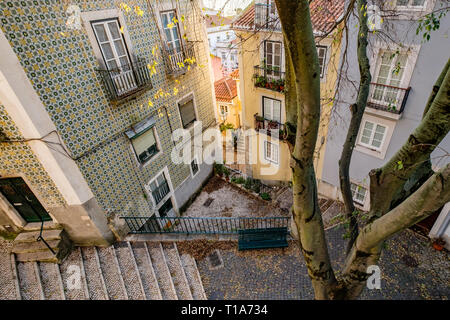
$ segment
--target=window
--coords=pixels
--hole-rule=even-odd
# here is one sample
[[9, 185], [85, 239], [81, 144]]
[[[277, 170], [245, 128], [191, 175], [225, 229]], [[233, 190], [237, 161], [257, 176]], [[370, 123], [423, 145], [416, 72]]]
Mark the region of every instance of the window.
[[[175, 53], [181, 52], [181, 44], [179, 31], [178, 27], [178, 23], [174, 23], [174, 19], [176, 18], [176, 14], [175, 10], [166, 11], [161, 13], [161, 18], [163, 30], [166, 38], [166, 42], [168, 50]], [[173, 25], [170, 24], [175, 24]]]
[[170, 189], [165, 176], [164, 172], [163, 172], [155, 179], [150, 183], [150, 189], [156, 205], [157, 205], [170, 193]]
[[191, 162], [190, 167], [191, 165], [191, 169], [192, 177], [194, 177], [199, 171], [199, 167], [197, 158], [194, 158]]
[[109, 70], [117, 70], [126, 71], [130, 70], [130, 60], [126, 48], [124, 40], [121, 34], [118, 19], [111, 19], [99, 22], [92, 22], [92, 26], [104, 59], [106, 65]]
[[390, 51], [385, 51], [380, 54], [378, 61], [378, 71], [376, 79], [376, 84], [371, 97], [371, 100], [394, 105], [398, 108], [397, 104], [399, 100], [399, 96], [402, 92], [399, 88], [402, 82], [408, 55], [404, 54], [400, 54]]
[[281, 102], [280, 100], [272, 99], [267, 97], [263, 97], [263, 117], [267, 120], [275, 121], [279, 123], [281, 122]]
[[267, 160], [276, 164], [278, 164], [278, 145], [270, 142], [268, 141], [264, 141], [264, 158]]
[[146, 162], [152, 158], [159, 151], [157, 145], [154, 129], [149, 129], [143, 133], [131, 139], [132, 145], [138, 158], [140, 163], [142, 164]]
[[222, 105], [220, 106], [221, 112], [222, 114], [227, 113], [228, 113], [228, 107], [226, 105]]
[[268, 77], [272, 76], [279, 77], [281, 69], [281, 42], [265, 41], [264, 45], [266, 73]]
[[216, 41], [220, 41], [221, 39], [221, 37], [220, 36], [216, 36]]
[[327, 47], [323, 46], [317, 46], [318, 57], [319, 61], [320, 69], [320, 77], [322, 78], [324, 75], [326, 60]]
[[368, 121], [364, 121], [363, 128], [360, 138], [360, 144], [372, 149], [381, 150], [382, 145], [387, 132], [387, 127], [383, 125]]
[[425, 0], [397, 0], [397, 6], [406, 7], [423, 7], [425, 3]]
[[188, 100], [184, 100], [184, 102], [179, 102], [178, 105], [183, 128], [187, 128], [197, 120], [196, 117], [194, 102], [192, 95]]
[[222, 61], [225, 61], [226, 59], [226, 54], [227, 53], [223, 52], [222, 51], [221, 56]]
[[231, 54], [231, 61], [235, 61], [235, 55], [233, 54]]
[[353, 183], [351, 183], [351, 187], [352, 197], [355, 202], [361, 205], [364, 205], [367, 189], [363, 187]]

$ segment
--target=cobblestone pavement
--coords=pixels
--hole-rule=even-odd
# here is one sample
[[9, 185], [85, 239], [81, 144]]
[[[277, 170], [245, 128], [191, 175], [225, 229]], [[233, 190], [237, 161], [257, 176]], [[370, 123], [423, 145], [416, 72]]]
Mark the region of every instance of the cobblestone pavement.
[[[253, 217], [276, 216], [282, 216], [287, 214], [278, 207], [274, 205], [270, 205], [270, 203], [259, 198], [255, 197], [233, 185], [215, 176], [213, 176], [209, 181], [195, 200], [189, 207], [183, 215], [189, 217]], [[204, 206], [204, 204], [209, 198], [213, 199], [209, 206]]]
[[[253, 250], [240, 252], [235, 249], [227, 250], [220, 250], [224, 266], [210, 271], [210, 266], [207, 258], [197, 262], [208, 299], [313, 299], [313, 293], [307, 271], [296, 242], [291, 241], [289, 248], [280, 249]], [[439, 252], [431, 248], [429, 241], [409, 230], [405, 230], [388, 241], [380, 260], [379, 264], [381, 271], [381, 290], [371, 290], [365, 289], [360, 299], [450, 299], [450, 264], [448, 252]], [[335, 270], [340, 270], [343, 264], [345, 243], [342, 237], [342, 227], [338, 226], [327, 231], [330, 254]]]

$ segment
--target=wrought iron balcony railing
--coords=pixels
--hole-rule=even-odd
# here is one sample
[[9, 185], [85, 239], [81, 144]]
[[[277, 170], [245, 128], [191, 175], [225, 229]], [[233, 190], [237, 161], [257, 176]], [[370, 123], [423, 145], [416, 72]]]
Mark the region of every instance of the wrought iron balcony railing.
[[139, 59], [139, 60], [130, 64], [124, 65], [116, 69], [107, 70], [97, 69], [101, 77], [109, 98], [112, 101], [117, 101], [125, 98], [144, 90], [152, 88], [151, 78], [147, 63], [145, 60]]
[[163, 52], [164, 61], [166, 66], [167, 72], [169, 75], [174, 76], [180, 75], [185, 73], [188, 69], [193, 67], [196, 63], [194, 43], [183, 44], [185, 45], [182, 48], [178, 50], [166, 48]]
[[152, 195], [155, 201], [156, 205], [159, 204], [170, 191], [170, 190], [166, 180], [165, 182], [160, 185], [154, 190], [152, 190]]
[[254, 75], [253, 77], [255, 86], [272, 90], [280, 92], [284, 92], [285, 86], [285, 72], [280, 71], [273, 67], [268, 67], [254, 66]]
[[284, 140], [284, 124], [281, 123], [273, 120], [267, 119], [257, 114], [254, 115], [255, 121], [255, 131], [266, 130], [266, 135], [270, 136], [272, 135], [272, 131], [270, 130], [279, 130], [278, 135], [278, 139], [283, 140]]
[[367, 106], [376, 109], [386, 111], [397, 114], [401, 114], [405, 107], [411, 87], [406, 88], [402, 88], [388, 85], [375, 83], [371, 83], [370, 88], [369, 97], [368, 101]]
[[281, 24], [274, 2], [270, 1], [269, 3], [255, 3], [255, 14], [254, 23], [257, 30], [281, 31]]

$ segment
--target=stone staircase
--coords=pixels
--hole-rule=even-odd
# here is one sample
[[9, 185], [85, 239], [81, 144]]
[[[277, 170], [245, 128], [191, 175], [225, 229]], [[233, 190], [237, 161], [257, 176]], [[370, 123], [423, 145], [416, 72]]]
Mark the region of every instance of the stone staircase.
[[38, 261], [18, 261], [16, 253], [10, 256], [11, 282], [15, 283], [15, 294], [11, 294], [11, 289], [4, 293], [0, 287], [0, 299], [51, 300], [159, 300], [195, 299], [207, 300], [195, 260], [189, 255], [180, 255], [177, 248], [176, 243], [144, 242], [119, 242], [107, 248], [93, 247], [76, 247], [61, 264]]
[[44, 224], [42, 236], [55, 253], [55, 254], [52, 253], [44, 242], [37, 240], [40, 234], [41, 223], [31, 224], [25, 230], [16, 237], [13, 243], [12, 251], [16, 256], [16, 260], [19, 262], [36, 262], [34, 261], [60, 263], [69, 254], [73, 247], [72, 242], [65, 231], [58, 225], [52, 222]]

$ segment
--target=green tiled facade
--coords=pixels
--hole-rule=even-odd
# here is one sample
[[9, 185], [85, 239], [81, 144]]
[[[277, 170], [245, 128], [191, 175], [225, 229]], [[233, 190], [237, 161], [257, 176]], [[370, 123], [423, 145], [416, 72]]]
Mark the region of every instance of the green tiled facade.
[[[174, 190], [190, 176], [189, 165], [175, 165], [170, 161], [172, 146], [170, 126], [174, 130], [182, 126], [176, 101], [190, 92], [194, 92], [198, 114], [204, 128], [215, 122], [206, 47], [201, 10], [197, 1], [172, 1], [178, 4], [179, 15], [185, 15], [186, 34], [188, 40], [195, 40], [196, 65], [184, 75], [178, 76], [179, 84], [167, 76], [160, 49], [163, 45], [155, 19], [160, 1], [133, 1], [127, 4], [131, 7], [138, 6], [145, 12], [141, 17], [133, 11], [124, 14], [127, 30], [136, 56], [153, 61], [152, 48], [158, 47], [156, 72], [151, 79], [153, 87], [136, 98], [117, 105], [110, 104], [99, 75], [95, 70], [99, 66], [86, 30], [84, 24], [80, 30], [70, 30], [66, 28], [66, 10], [69, 5], [78, 5], [82, 12], [111, 9], [120, 9], [120, 2], [108, 0], [84, 1], [29, 0], [25, 1], [0, 1], [0, 19], [1, 27], [63, 140], [73, 157], [103, 210], [121, 212], [125, 207], [144, 194], [143, 187], [161, 170], [167, 165]], [[128, 139], [123, 133], [132, 125], [153, 114], [157, 120], [156, 127], [163, 153], [144, 166], [137, 163]], [[2, 146], [0, 161], [21, 162], [22, 157], [33, 157], [25, 144]], [[34, 159], [22, 164], [24, 170], [38, 165]], [[154, 95], [160, 89], [172, 95], [156, 99]], [[138, 214], [151, 214], [150, 206], [143, 206]], [[4, 119], [9, 119], [4, 109], [0, 107], [0, 116]], [[44, 187], [46, 192], [53, 189], [50, 183]], [[163, 106], [167, 107], [169, 117], [163, 110], [157, 111]], [[179, 90], [177, 95], [172, 94], [174, 86]], [[153, 104], [152, 108], [147, 104], [150, 99]], [[154, 11], [149, 7], [149, 3], [153, 5]], [[21, 148], [25, 151], [17, 152]]]

